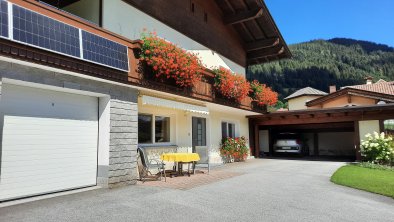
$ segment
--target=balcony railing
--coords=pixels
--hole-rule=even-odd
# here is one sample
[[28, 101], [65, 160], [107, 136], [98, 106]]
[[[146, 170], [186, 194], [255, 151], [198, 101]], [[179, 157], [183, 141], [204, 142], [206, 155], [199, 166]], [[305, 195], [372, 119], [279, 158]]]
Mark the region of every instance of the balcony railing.
[[[92, 76], [132, 85], [153, 89], [183, 96], [200, 100], [257, 112], [264, 112], [265, 109], [252, 105], [254, 104], [248, 97], [240, 103], [221, 98], [214, 88], [214, 74], [209, 70], [204, 71], [202, 80], [197, 83], [190, 89], [181, 88], [166, 82], [161, 82], [149, 77], [152, 74], [139, 63], [138, 54], [141, 45], [141, 41], [133, 41], [88, 22], [78, 17], [41, 3], [34, 0], [13, 0], [11, 4], [21, 7], [75, 28], [80, 32], [87, 32], [111, 41], [127, 48], [128, 71], [101, 64], [84, 59], [82, 49], [81, 51], [82, 57], [71, 56], [31, 44], [25, 44], [12, 38], [0, 38], [0, 54], [6, 56], [41, 64], [44, 65], [76, 72]], [[10, 29], [12, 30], [12, 23], [9, 21]], [[79, 48], [83, 48], [81, 44]]]

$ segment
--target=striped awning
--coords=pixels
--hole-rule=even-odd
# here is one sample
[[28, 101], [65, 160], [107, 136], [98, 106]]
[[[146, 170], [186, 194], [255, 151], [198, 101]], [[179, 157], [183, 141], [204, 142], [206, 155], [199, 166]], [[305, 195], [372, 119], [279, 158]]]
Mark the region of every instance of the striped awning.
[[145, 95], [143, 95], [142, 98], [142, 104], [145, 105], [151, 105], [163, 107], [170, 108], [187, 111], [191, 112], [204, 114], [208, 115], [209, 114], [209, 110], [207, 107], [203, 106], [195, 105], [181, 102], [164, 99]]

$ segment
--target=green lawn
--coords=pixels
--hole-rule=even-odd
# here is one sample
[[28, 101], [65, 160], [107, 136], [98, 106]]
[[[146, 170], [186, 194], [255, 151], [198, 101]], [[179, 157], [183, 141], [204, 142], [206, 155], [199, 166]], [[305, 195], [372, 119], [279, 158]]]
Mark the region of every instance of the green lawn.
[[373, 169], [352, 165], [348, 165], [340, 168], [331, 176], [331, 181], [337, 184], [359, 189], [371, 192], [380, 194], [394, 198], [394, 171], [390, 170]]

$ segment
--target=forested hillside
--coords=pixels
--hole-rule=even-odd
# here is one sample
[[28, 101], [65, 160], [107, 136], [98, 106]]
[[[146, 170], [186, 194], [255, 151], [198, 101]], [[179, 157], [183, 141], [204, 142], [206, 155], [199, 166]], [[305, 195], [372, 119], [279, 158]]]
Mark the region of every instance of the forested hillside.
[[378, 44], [370, 42], [339, 38], [328, 40], [316, 40], [309, 42], [292, 45], [289, 46], [293, 55], [292, 59], [283, 60], [266, 64], [251, 66], [248, 71], [247, 76], [249, 80], [256, 79], [270, 86], [279, 93], [281, 99], [298, 89], [308, 86], [328, 92], [328, 85], [337, 85], [337, 87], [358, 84], [363, 84], [365, 76], [373, 76], [375, 81], [379, 79], [394, 80], [394, 49], [386, 45]]

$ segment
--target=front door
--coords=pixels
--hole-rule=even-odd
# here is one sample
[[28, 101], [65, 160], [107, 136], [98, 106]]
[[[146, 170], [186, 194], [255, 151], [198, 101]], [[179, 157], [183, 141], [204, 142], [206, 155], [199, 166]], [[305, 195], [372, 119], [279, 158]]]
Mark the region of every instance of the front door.
[[204, 118], [196, 117], [192, 117], [192, 143], [193, 151], [194, 153], [195, 146], [206, 146], [206, 119]]

